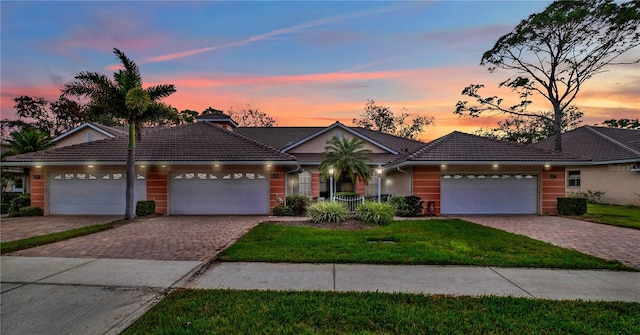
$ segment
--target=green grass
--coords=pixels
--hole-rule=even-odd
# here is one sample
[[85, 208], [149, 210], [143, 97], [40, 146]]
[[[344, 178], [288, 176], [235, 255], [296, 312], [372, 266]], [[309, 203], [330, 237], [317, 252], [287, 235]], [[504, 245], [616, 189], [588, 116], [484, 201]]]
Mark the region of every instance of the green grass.
[[16, 251], [52, 243], [94, 233], [115, 227], [115, 224], [110, 223], [108, 224], [103, 224], [88, 226], [70, 230], [44, 235], [18, 240], [5, 242], [0, 243], [0, 253], [3, 254]]
[[595, 204], [587, 204], [587, 212], [583, 217], [590, 221], [625, 227], [629, 228], [640, 229], [640, 206], [623, 206], [617, 205]]
[[[397, 221], [388, 226], [368, 230], [350, 231], [264, 224], [259, 225], [246, 234], [218, 258], [223, 261], [316, 263], [407, 264], [446, 264], [513, 267], [532, 267], [582, 269], [629, 269], [619, 262], [605, 260], [510, 233], [460, 220], [421, 220], [419, 221]], [[378, 243], [383, 241], [393, 241], [396, 243]]]
[[279, 292], [272, 291], [185, 290], [173, 292], [121, 334], [127, 335], [138, 334], [636, 334], [640, 333], [640, 304], [616, 302], [554, 301], [507, 297], [462, 297], [372, 293]]

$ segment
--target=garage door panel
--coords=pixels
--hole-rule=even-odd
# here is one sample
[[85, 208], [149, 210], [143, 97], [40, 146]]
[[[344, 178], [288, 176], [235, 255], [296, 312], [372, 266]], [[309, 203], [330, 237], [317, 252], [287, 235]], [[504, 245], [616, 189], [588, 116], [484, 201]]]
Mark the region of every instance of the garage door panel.
[[[258, 173], [239, 173], [209, 174], [197, 173], [190, 173], [187, 180], [187, 173], [172, 173], [170, 177], [170, 210], [172, 215], [210, 215], [243, 214], [269, 214], [269, 181], [266, 177], [258, 179]], [[226, 175], [230, 179], [223, 179]]]
[[536, 214], [538, 205], [537, 177], [533, 176], [526, 177], [520, 176], [507, 176], [497, 175], [492, 178], [488, 176], [482, 178], [463, 176], [457, 177], [442, 178], [441, 190], [442, 214]]

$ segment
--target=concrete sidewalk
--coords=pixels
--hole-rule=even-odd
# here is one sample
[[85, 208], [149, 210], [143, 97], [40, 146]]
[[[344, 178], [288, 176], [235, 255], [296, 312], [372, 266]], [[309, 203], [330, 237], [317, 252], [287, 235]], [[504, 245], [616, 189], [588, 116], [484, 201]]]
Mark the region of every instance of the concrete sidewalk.
[[4, 334], [118, 334], [144, 313], [164, 296], [165, 290], [180, 281], [189, 277], [202, 263], [198, 261], [169, 261], [118, 259], [25, 257], [1, 256], [0, 261], [1, 294], [2, 308], [0, 316], [0, 333]]
[[208, 270], [185, 287], [204, 289], [226, 289], [291, 290], [399, 292], [430, 294], [464, 295], [479, 296], [486, 295], [509, 296], [560, 300], [594, 300], [640, 302], [640, 272], [624, 272], [597, 270], [564, 270], [453, 266], [423, 266], [328, 264], [216, 263]]

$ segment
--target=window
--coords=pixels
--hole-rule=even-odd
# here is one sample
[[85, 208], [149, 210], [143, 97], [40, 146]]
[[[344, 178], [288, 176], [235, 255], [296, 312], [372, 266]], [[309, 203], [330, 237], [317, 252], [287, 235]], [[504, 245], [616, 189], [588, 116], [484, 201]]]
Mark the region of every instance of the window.
[[299, 182], [299, 194], [304, 195], [311, 196], [311, 190], [312, 186], [311, 179], [312, 179], [311, 174], [309, 171], [303, 171], [301, 174], [300, 172], [298, 176]]
[[86, 138], [87, 142], [92, 142], [94, 137], [93, 132], [89, 131], [88, 133], [87, 131]]
[[568, 171], [568, 187], [578, 187], [581, 185], [580, 178], [580, 171]]
[[[368, 196], [377, 196], [378, 186], [378, 178], [377, 173], [374, 168], [371, 173], [370, 178], [368, 182], [365, 187], [365, 195]], [[382, 189], [381, 187], [381, 191], [382, 193]]]
[[20, 192], [24, 191], [24, 178], [20, 177], [13, 179], [13, 192]]

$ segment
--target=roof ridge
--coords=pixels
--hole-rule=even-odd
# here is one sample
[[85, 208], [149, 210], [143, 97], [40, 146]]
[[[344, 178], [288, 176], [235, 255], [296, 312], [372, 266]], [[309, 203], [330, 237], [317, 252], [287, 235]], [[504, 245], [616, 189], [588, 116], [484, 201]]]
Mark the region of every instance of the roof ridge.
[[284, 152], [278, 149], [263, 143], [244, 135], [235, 132], [224, 128], [218, 125], [210, 123], [201, 123], [212, 127], [216, 127], [213, 129], [218, 129], [226, 132], [238, 138], [245, 140], [273, 151], [287, 158], [291, 158], [297, 161], [297, 158], [294, 156]]
[[425, 151], [432, 148], [441, 142], [450, 137], [454, 134], [457, 133], [461, 133], [458, 131], [454, 131], [438, 138], [427, 143], [423, 146], [417, 149], [412, 153], [406, 156], [404, 160], [410, 160], [416, 158], [414, 157], [421, 154]]
[[[593, 132], [604, 139], [613, 143], [613, 144], [618, 146], [632, 153], [640, 156], [640, 151], [638, 151], [622, 143], [615, 139], [600, 132], [592, 127], [593, 126], [586, 125], [584, 127]], [[600, 127], [598, 128], [604, 129], [608, 128], [606, 127]]]

